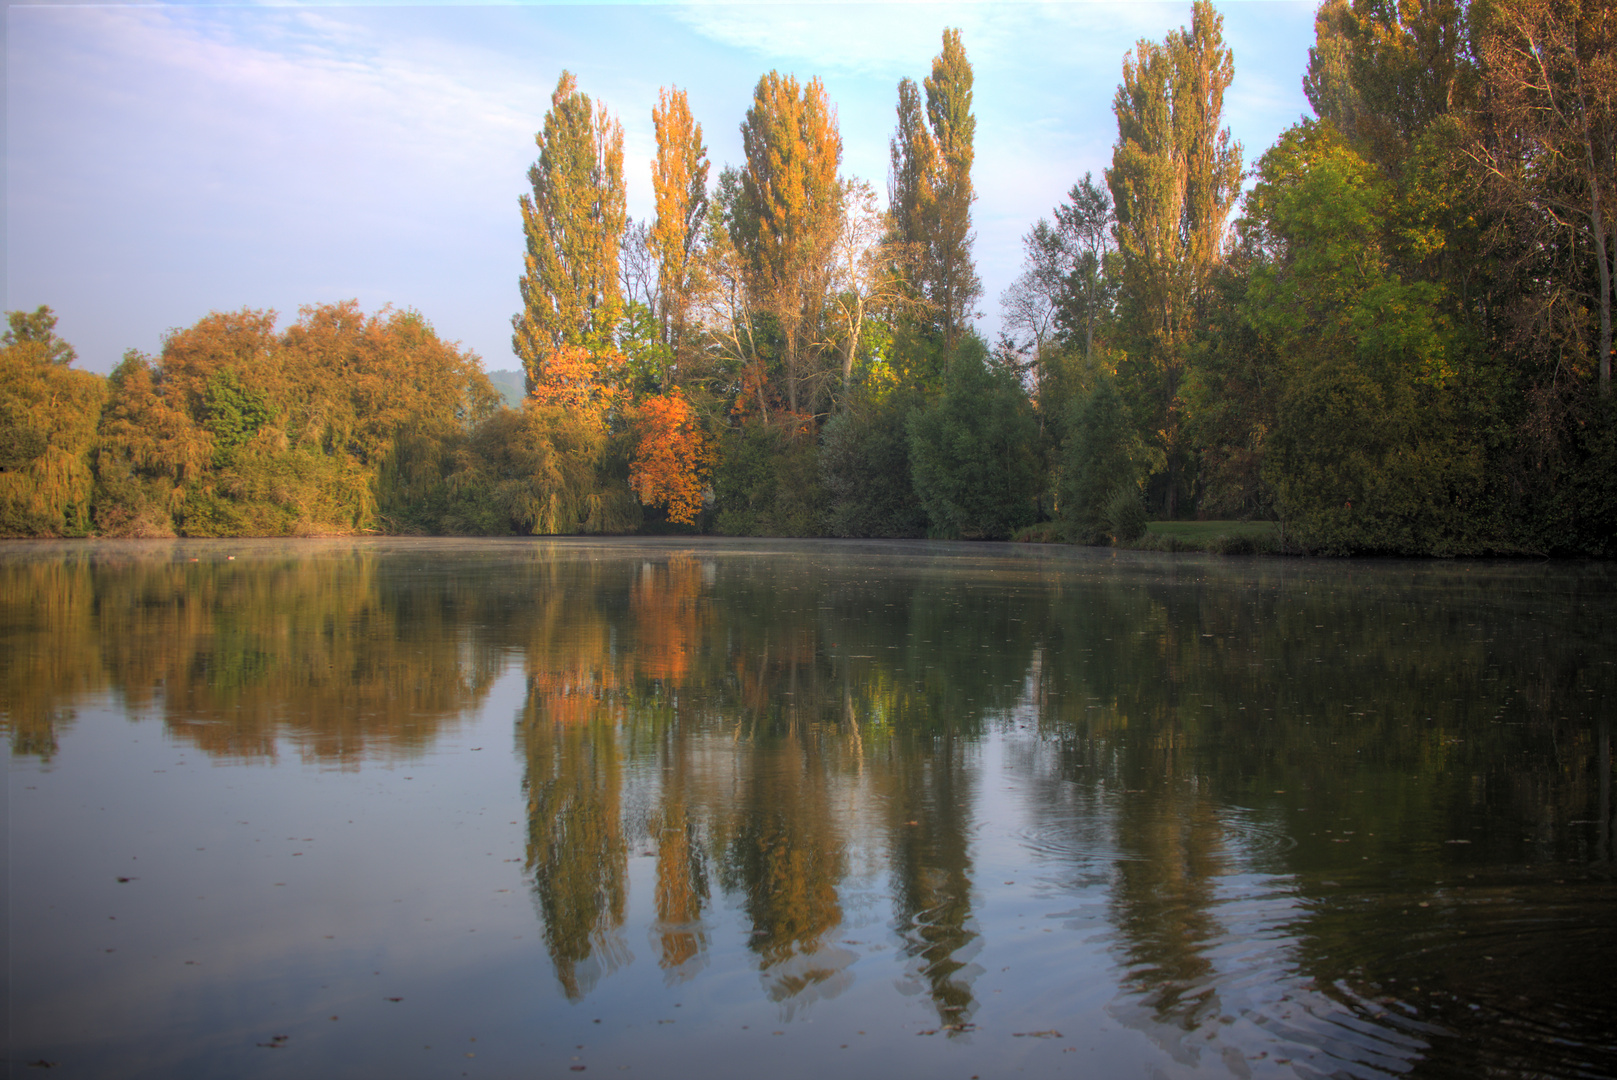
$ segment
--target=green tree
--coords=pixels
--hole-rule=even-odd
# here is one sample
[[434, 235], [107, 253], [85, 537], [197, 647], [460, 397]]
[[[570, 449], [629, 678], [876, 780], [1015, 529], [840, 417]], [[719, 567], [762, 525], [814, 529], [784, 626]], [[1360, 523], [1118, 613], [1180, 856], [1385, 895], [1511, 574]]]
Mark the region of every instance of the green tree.
[[577, 87], [575, 76], [564, 70], [557, 85], [541, 131], [535, 134], [540, 156], [527, 174], [533, 191], [520, 199], [526, 244], [524, 271], [519, 282], [523, 310], [513, 317], [513, 350], [522, 361], [529, 391], [540, 381], [547, 356], [563, 346], [609, 347], [621, 310], [617, 251], [627, 222], [622, 128], [603, 105], [597, 107]]
[[807, 425], [794, 428], [753, 416], [725, 431], [713, 480], [715, 495], [714, 531], [728, 535], [820, 536], [823, 506], [817, 442]]
[[14, 311], [7, 313], [8, 328], [0, 339], [0, 348], [4, 348], [10, 356], [33, 364], [66, 367], [77, 359], [75, 349], [55, 334], [57, 318], [48, 306], [41, 305], [34, 312]]
[[972, 112], [973, 74], [957, 28], [944, 30], [941, 53], [933, 59], [931, 75], [924, 79], [924, 114], [921, 91], [911, 79], [901, 80], [898, 89], [898, 126], [890, 145], [891, 168], [889, 195], [895, 241], [913, 248], [914, 286], [926, 302], [930, 326], [952, 349], [974, 315], [973, 307], [981, 295], [981, 284], [974, 267], [971, 207], [975, 197], [971, 176], [974, 159], [975, 118]]
[[988, 364], [987, 350], [979, 338], [974, 335], [963, 338], [950, 364], [946, 389], [934, 403], [912, 414], [908, 422], [911, 472], [916, 492], [936, 532], [966, 539], [1003, 539], [1034, 520], [1039, 482], [1038, 460], [1035, 451], [1037, 432], [1030, 404], [1015, 371]]
[[822, 428], [819, 462], [827, 504], [826, 532], [841, 537], [924, 537], [928, 519], [911, 482], [907, 420], [918, 404], [913, 396], [893, 394], [881, 402], [863, 401], [837, 414]]
[[1350, 93], [1335, 83], [1336, 104], [1352, 108], [1351, 132], [1367, 156], [1396, 176], [1409, 146], [1433, 120], [1469, 104], [1475, 93], [1475, 68], [1470, 58], [1465, 4], [1460, 0], [1354, 0], [1349, 10], [1336, 9], [1328, 18], [1336, 34], [1346, 39]]
[[1072, 266], [1064, 292], [1056, 310], [1056, 325], [1076, 342], [1081, 332], [1084, 360], [1093, 362], [1096, 330], [1109, 318], [1115, 299], [1116, 281], [1107, 264], [1112, 251], [1116, 220], [1109, 189], [1096, 183], [1087, 171], [1085, 177], [1070, 189], [1066, 202], [1053, 210], [1058, 230], [1072, 256]]
[[203, 425], [213, 437], [215, 467], [225, 466], [232, 461], [236, 450], [254, 436], [262, 426], [274, 417], [273, 410], [261, 392], [243, 386], [234, 367], [220, 368], [209, 381], [205, 390]]
[[1323, 0], [1315, 15], [1316, 43], [1310, 48], [1308, 68], [1303, 80], [1305, 94], [1318, 117], [1329, 120], [1350, 140], [1355, 136], [1358, 117], [1365, 107], [1362, 98], [1354, 87], [1351, 78], [1353, 11], [1349, 0]]
[[1150, 406], [1144, 422], [1162, 453], [1166, 471], [1163, 500], [1168, 516], [1174, 516], [1185, 481], [1189, 449], [1182, 440], [1183, 403], [1179, 394], [1191, 343], [1198, 328], [1208, 279], [1218, 259], [1225, 221], [1239, 193], [1241, 148], [1221, 126], [1223, 96], [1233, 77], [1233, 59], [1221, 36], [1221, 18], [1206, 0], [1196, 0], [1190, 29], [1170, 33], [1162, 45], [1142, 40], [1124, 63], [1123, 80], [1113, 101], [1119, 132], [1107, 178], [1114, 200], [1122, 274], [1122, 312], [1130, 340], [1126, 370], [1135, 393]]
[[1253, 327], [1283, 359], [1284, 379], [1264, 470], [1297, 541], [1315, 550], [1453, 553], [1499, 542], [1486, 514], [1484, 452], [1487, 418], [1473, 406], [1476, 387], [1467, 337], [1445, 313], [1442, 284], [1406, 278], [1397, 272], [1401, 189], [1337, 136], [1332, 125], [1307, 122], [1290, 130], [1261, 160], [1247, 213], [1260, 221], [1272, 256], [1253, 271], [1246, 304]]
[[1141, 483], [1150, 468], [1152, 455], [1140, 437], [1112, 376], [1101, 374], [1088, 392], [1074, 397], [1070, 403], [1060, 491], [1061, 516], [1072, 539], [1085, 543], [1101, 543], [1109, 534], [1108, 505], [1116, 494], [1125, 491], [1139, 497]]
[[[1617, 17], [1607, 2], [1512, 0], [1485, 6], [1475, 28], [1486, 90], [1469, 149], [1507, 220], [1526, 227], [1534, 247], [1570, 254], [1552, 278], [1558, 291], [1581, 278], [1592, 279], [1566, 311], [1558, 304], [1547, 305], [1557, 322], [1569, 323], [1580, 352], [1592, 352], [1600, 397], [1610, 397], [1613, 338], [1613, 299], [1617, 294], [1617, 60]], [[1592, 346], [1588, 339], [1588, 307], [1598, 314]], [[1572, 244], [1558, 239], [1569, 234], [1577, 238]]]
[[971, 174], [974, 158], [975, 117], [972, 112], [973, 74], [957, 29], [944, 30], [941, 53], [933, 59], [931, 76], [924, 80], [927, 116], [937, 150], [938, 174], [931, 192], [929, 252], [925, 270], [929, 292], [947, 345], [953, 347], [975, 313], [971, 310], [982, 292], [971, 254], [973, 243], [971, 207], [975, 197]]

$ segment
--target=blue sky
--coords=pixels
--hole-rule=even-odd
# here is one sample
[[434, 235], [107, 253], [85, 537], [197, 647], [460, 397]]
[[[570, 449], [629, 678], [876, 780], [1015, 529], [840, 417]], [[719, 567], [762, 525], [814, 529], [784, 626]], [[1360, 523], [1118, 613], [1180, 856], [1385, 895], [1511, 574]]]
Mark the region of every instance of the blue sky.
[[[651, 110], [661, 85], [685, 87], [717, 168], [741, 160], [738, 128], [759, 75], [773, 69], [822, 78], [839, 113], [846, 175], [862, 176], [884, 193], [898, 79], [924, 77], [946, 26], [959, 26], [975, 73], [977, 242], [985, 333], [998, 329], [998, 296], [1020, 270], [1021, 237], [1086, 170], [1101, 175], [1116, 134], [1110, 107], [1124, 55], [1140, 37], [1156, 40], [1189, 20], [1189, 3], [1066, 2], [1049, 4], [439, 5], [9, 5], [6, 12], [5, 310], [51, 305], [86, 369], [108, 372], [127, 348], [157, 352], [166, 329], [189, 325], [212, 310], [274, 308], [287, 325], [301, 305], [355, 298], [369, 311], [388, 303], [421, 311], [443, 335], [478, 352], [489, 370], [517, 366], [508, 346], [523, 245], [517, 204], [551, 92], [563, 67], [623, 121], [631, 216], [650, 215]], [[1236, 67], [1225, 114], [1250, 163], [1308, 108], [1299, 86], [1312, 40], [1313, 1], [1241, 0], [1219, 4]]]

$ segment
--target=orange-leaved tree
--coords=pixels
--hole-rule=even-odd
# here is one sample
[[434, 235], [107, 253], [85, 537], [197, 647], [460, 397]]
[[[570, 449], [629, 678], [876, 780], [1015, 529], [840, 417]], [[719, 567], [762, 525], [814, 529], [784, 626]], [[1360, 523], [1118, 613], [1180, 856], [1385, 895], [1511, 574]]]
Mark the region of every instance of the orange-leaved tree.
[[538, 369], [529, 400], [535, 406], [560, 406], [599, 427], [605, 427], [608, 414], [619, 394], [626, 359], [616, 351], [597, 351], [575, 345], [563, 345], [547, 355]]
[[704, 494], [714, 461], [712, 442], [682, 392], [676, 387], [670, 393], [642, 399], [634, 414], [634, 451], [630, 465], [630, 486], [644, 506], [665, 506], [669, 521], [691, 524], [702, 508]]

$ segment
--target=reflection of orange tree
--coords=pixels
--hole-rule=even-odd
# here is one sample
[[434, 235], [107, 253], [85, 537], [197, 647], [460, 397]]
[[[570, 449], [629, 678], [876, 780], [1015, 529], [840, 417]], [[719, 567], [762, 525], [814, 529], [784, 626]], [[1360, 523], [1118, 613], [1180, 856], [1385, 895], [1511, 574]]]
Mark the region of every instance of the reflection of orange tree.
[[685, 679], [700, 645], [700, 637], [707, 621], [700, 597], [702, 585], [700, 563], [687, 555], [674, 555], [662, 566], [646, 565], [636, 577], [630, 591], [630, 612], [633, 623], [635, 646], [632, 654], [635, 671], [640, 676], [677, 686]]
[[657, 930], [661, 951], [660, 966], [675, 972], [700, 954], [706, 942], [699, 923], [708, 892], [703, 853], [698, 840], [697, 822], [687, 806], [682, 775], [676, 772], [670, 778], [670, 789], [665, 792], [660, 818], [657, 822], [657, 879], [656, 890]]

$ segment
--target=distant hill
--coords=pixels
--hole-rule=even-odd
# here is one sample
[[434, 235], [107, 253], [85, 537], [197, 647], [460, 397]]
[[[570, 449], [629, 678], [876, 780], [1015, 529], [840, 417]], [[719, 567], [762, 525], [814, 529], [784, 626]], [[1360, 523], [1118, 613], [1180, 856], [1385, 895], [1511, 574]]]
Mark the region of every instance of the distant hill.
[[488, 372], [488, 377], [502, 397], [503, 402], [507, 407], [519, 408], [525, 395], [525, 386], [524, 373], [520, 370], [501, 370]]

